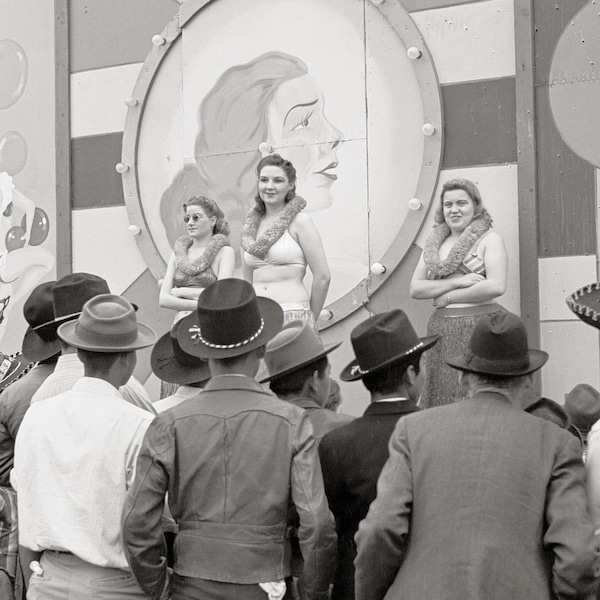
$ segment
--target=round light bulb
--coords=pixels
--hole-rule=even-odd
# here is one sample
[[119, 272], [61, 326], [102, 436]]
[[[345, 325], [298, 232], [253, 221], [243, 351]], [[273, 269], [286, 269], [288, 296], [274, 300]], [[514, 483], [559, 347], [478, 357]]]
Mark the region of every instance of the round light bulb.
[[115, 165], [115, 168], [118, 173], [122, 174], [128, 171], [130, 166], [124, 163], [120, 162]]
[[127, 98], [125, 98], [124, 102], [126, 106], [130, 107], [134, 107], [138, 105], [138, 100], [137, 98], [129, 97]]
[[128, 229], [131, 235], [136, 236], [140, 234], [141, 232], [141, 228], [138, 226], [133, 224], [129, 226]]
[[270, 154], [274, 152], [274, 149], [272, 145], [267, 142], [261, 142], [259, 145], [259, 151], [264, 155]]
[[423, 135], [430, 136], [434, 134], [436, 130], [434, 126], [430, 123], [425, 123], [422, 128]]
[[414, 60], [418, 59], [422, 56], [422, 52], [417, 48], [415, 47], [411, 47], [407, 49], [407, 55], [410, 59]]
[[152, 43], [156, 46], [160, 46], [165, 44], [166, 43], [166, 39], [160, 35], [158, 34], [157, 34], [152, 37]]
[[372, 264], [370, 268], [370, 272], [375, 275], [380, 275], [386, 272], [386, 267], [380, 263], [376, 262]]
[[408, 205], [410, 210], [416, 211], [421, 209], [423, 205], [423, 203], [417, 198], [411, 198], [409, 201]]
[[371, 0], [373, 4], [378, 5], [379, 5], [383, 4], [385, 0]]
[[331, 310], [324, 308], [320, 312], [318, 321], [319, 320], [324, 321], [328, 321], [332, 319], [333, 318], [333, 314]]

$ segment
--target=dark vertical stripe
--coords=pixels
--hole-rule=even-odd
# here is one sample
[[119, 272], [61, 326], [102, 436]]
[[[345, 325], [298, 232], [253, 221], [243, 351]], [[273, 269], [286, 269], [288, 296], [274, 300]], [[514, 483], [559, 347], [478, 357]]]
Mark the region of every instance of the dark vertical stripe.
[[446, 85], [442, 86], [445, 132], [442, 168], [446, 169], [462, 167], [517, 162], [516, 141], [516, 116], [515, 79], [511, 77]]
[[121, 160], [122, 132], [95, 136], [76, 138], [71, 141], [71, 181], [72, 209], [79, 209], [124, 205], [124, 198], [121, 175], [115, 171], [115, 165]]
[[[516, 103], [516, 115], [519, 218], [519, 261], [520, 283], [520, 304], [521, 316], [527, 328], [529, 343], [532, 348], [539, 348], [541, 336], [540, 326], [539, 283], [538, 235], [536, 196], [535, 111], [533, 110], [535, 93], [534, 81], [533, 30], [532, 0], [515, 0]], [[541, 377], [539, 373], [534, 374], [535, 390], [538, 396], [541, 392]]]
[[537, 185], [538, 193], [539, 257], [545, 257], [596, 254], [595, 169], [592, 165], [578, 156], [566, 145], [555, 126], [549, 102], [549, 88], [545, 86], [536, 89], [537, 143], [536, 151], [538, 168]]
[[152, 46], [152, 36], [161, 33], [169, 21], [178, 13], [178, 3], [171, 0], [96, 0], [90, 1], [76, 0], [69, 3], [71, 62], [71, 72], [101, 68], [144, 61]]
[[70, 169], [70, 96], [68, 0], [55, 0], [55, 102], [56, 194], [56, 270], [58, 279], [72, 271], [72, 235]]

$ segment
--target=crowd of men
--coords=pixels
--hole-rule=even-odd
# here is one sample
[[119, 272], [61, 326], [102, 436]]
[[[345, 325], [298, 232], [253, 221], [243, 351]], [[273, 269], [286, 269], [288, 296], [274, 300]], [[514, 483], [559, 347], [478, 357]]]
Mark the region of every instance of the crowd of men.
[[[23, 368], [8, 358], [0, 405], [0, 597], [37, 599], [201, 599], [488, 600], [594, 598], [600, 574], [600, 547], [586, 489], [582, 443], [591, 423], [600, 416], [600, 400], [591, 386], [577, 386], [563, 406], [543, 398], [526, 407], [535, 374], [549, 358], [545, 352], [529, 348], [525, 326], [519, 317], [507, 311], [480, 319], [464, 355], [446, 358], [469, 393], [469, 400], [420, 411], [418, 404], [426, 376], [423, 355], [439, 338], [419, 338], [407, 315], [399, 309], [371, 316], [354, 328], [350, 337], [355, 358], [339, 374], [343, 381], [362, 381], [372, 399], [363, 416], [355, 419], [326, 408], [333, 388], [328, 357], [340, 344], [324, 345], [310, 325], [296, 320], [283, 326], [283, 311], [273, 300], [256, 296], [252, 285], [240, 279], [217, 280], [200, 295], [197, 308], [158, 340], [151, 328], [137, 321], [136, 306], [109, 291], [106, 281], [91, 274], [77, 273], [38, 286], [23, 306], [29, 327], [23, 341]], [[180, 385], [174, 395], [153, 403], [133, 375], [137, 350], [152, 346], [151, 369], [163, 381]], [[270, 375], [261, 381], [255, 380], [263, 360]]]

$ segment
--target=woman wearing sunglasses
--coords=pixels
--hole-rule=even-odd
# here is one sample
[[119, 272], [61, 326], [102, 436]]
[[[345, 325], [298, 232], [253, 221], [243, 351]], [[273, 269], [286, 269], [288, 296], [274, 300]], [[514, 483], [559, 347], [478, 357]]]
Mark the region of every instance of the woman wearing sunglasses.
[[230, 229], [223, 213], [214, 200], [201, 196], [194, 196], [183, 205], [184, 213], [183, 220], [188, 233], [176, 239], [161, 288], [159, 298], [160, 306], [178, 311], [175, 321], [195, 310], [200, 293], [211, 283], [219, 279], [229, 278], [233, 276], [235, 261], [235, 254], [229, 243], [228, 236]]

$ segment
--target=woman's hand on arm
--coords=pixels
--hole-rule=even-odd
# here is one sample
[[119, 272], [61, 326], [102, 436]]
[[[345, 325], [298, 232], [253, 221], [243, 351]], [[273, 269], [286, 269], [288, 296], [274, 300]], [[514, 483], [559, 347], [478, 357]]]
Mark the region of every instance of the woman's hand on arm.
[[171, 293], [173, 286], [173, 279], [175, 271], [175, 257], [172, 253], [167, 266], [167, 270], [159, 293], [159, 304], [161, 307], [179, 311], [184, 310], [195, 310], [197, 307], [197, 300], [177, 297]]
[[490, 232], [481, 243], [480, 248], [483, 252], [483, 259], [487, 277], [467, 288], [458, 288], [450, 293], [443, 293], [435, 299], [434, 304], [439, 308], [455, 303], [481, 303], [491, 301], [505, 293], [507, 284], [507, 271], [508, 267], [506, 250], [501, 236], [496, 232]]
[[232, 278], [234, 274], [235, 264], [235, 252], [231, 246], [223, 246], [213, 262], [212, 266], [218, 280], [228, 278]]
[[290, 225], [289, 231], [297, 240], [304, 253], [308, 266], [313, 274], [313, 281], [310, 296], [310, 306], [316, 321], [317, 320], [324, 305], [331, 280], [331, 276], [325, 253], [320, 235], [309, 215], [302, 213], [298, 213]]
[[485, 279], [483, 276], [472, 273], [463, 276], [431, 280], [427, 278], [427, 268], [422, 254], [410, 283], [410, 297], [416, 299], [435, 299], [456, 289], [469, 287]]

